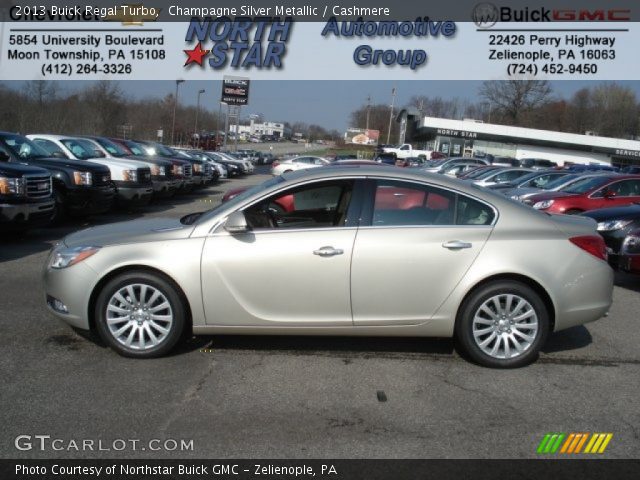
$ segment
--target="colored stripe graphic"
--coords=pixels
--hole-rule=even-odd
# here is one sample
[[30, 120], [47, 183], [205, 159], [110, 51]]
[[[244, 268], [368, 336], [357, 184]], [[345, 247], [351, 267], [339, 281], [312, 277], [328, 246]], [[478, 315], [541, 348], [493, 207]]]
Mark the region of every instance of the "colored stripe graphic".
[[581, 433], [573, 432], [568, 434], [562, 433], [548, 433], [542, 439], [537, 449], [537, 454], [553, 454], [557, 453], [564, 454], [600, 454], [604, 453], [613, 436], [613, 433]]

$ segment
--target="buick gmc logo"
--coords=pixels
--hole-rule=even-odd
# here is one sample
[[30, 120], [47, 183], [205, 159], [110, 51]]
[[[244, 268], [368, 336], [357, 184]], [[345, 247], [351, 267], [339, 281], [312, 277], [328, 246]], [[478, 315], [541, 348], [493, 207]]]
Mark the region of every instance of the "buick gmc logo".
[[485, 3], [480, 3], [475, 6], [472, 13], [472, 19], [478, 28], [489, 28], [493, 26], [499, 19], [500, 14], [499, 10], [497, 6], [491, 3], [483, 2]]
[[490, 28], [498, 22], [522, 22], [585, 21], [591, 22], [596, 21], [631, 21], [631, 9], [600, 9], [570, 8], [550, 9], [543, 7], [535, 8], [523, 7], [525, 8], [499, 7], [491, 3], [484, 2], [476, 5], [472, 13], [472, 19], [478, 28], [486, 29]]

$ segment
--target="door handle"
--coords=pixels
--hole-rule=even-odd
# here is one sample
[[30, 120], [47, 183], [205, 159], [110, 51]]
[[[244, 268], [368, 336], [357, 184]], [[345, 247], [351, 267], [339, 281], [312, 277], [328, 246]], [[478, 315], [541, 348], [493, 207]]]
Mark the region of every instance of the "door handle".
[[341, 249], [335, 249], [334, 247], [330, 246], [325, 246], [313, 251], [313, 254], [316, 255], [323, 257], [329, 257], [337, 255], [341, 255], [345, 252]]
[[472, 243], [460, 241], [458, 240], [451, 240], [453, 241], [449, 241], [442, 244], [442, 247], [445, 248], [452, 250], [457, 250], [470, 248], [472, 247]]

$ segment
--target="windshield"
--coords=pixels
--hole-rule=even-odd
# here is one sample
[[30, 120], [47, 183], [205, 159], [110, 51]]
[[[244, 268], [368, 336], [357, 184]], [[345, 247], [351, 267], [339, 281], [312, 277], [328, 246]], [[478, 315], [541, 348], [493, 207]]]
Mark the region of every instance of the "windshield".
[[13, 154], [22, 159], [28, 159], [47, 158], [51, 156], [43, 149], [25, 137], [19, 135], [5, 134], [0, 137], [5, 144], [13, 153]]
[[486, 179], [494, 174], [500, 173], [499, 172], [503, 169], [497, 168], [495, 169], [486, 169], [489, 171], [485, 171], [481, 172], [476, 176], [474, 178], [479, 180]]
[[83, 160], [97, 158], [98, 156], [95, 146], [88, 141], [79, 139], [62, 139], [61, 143], [67, 147], [76, 158]]
[[103, 138], [99, 138], [94, 140], [101, 145], [111, 156], [116, 157], [124, 157], [128, 154], [122, 147], [111, 141]]
[[139, 144], [132, 141], [125, 141], [125, 144], [134, 155], [141, 156], [149, 156], [149, 155], [146, 151], [143, 146]]
[[580, 180], [561, 190], [562, 192], [574, 194], [581, 194], [591, 190], [600, 186], [608, 181], [610, 179], [607, 177], [591, 177]]
[[568, 175], [564, 175], [559, 178], [553, 180], [543, 186], [537, 187], [544, 190], [554, 190], [565, 185], [572, 184], [577, 180], [581, 178], [581, 175], [575, 174], [570, 174]]
[[278, 176], [269, 179], [262, 183], [252, 187], [239, 194], [227, 202], [219, 204], [219, 205], [208, 211], [198, 219], [196, 223], [200, 223], [206, 221], [223, 209], [226, 209], [230, 207], [234, 207], [242, 202], [256, 193], [285, 181], [285, 180], [282, 176]]

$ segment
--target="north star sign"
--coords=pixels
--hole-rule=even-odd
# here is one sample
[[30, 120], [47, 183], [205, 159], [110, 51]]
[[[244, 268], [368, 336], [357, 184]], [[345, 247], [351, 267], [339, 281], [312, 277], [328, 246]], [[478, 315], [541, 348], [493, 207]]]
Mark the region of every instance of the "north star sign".
[[477, 138], [477, 132], [460, 131], [447, 129], [437, 129], [437, 134], [443, 136], [454, 137], [473, 138]]

